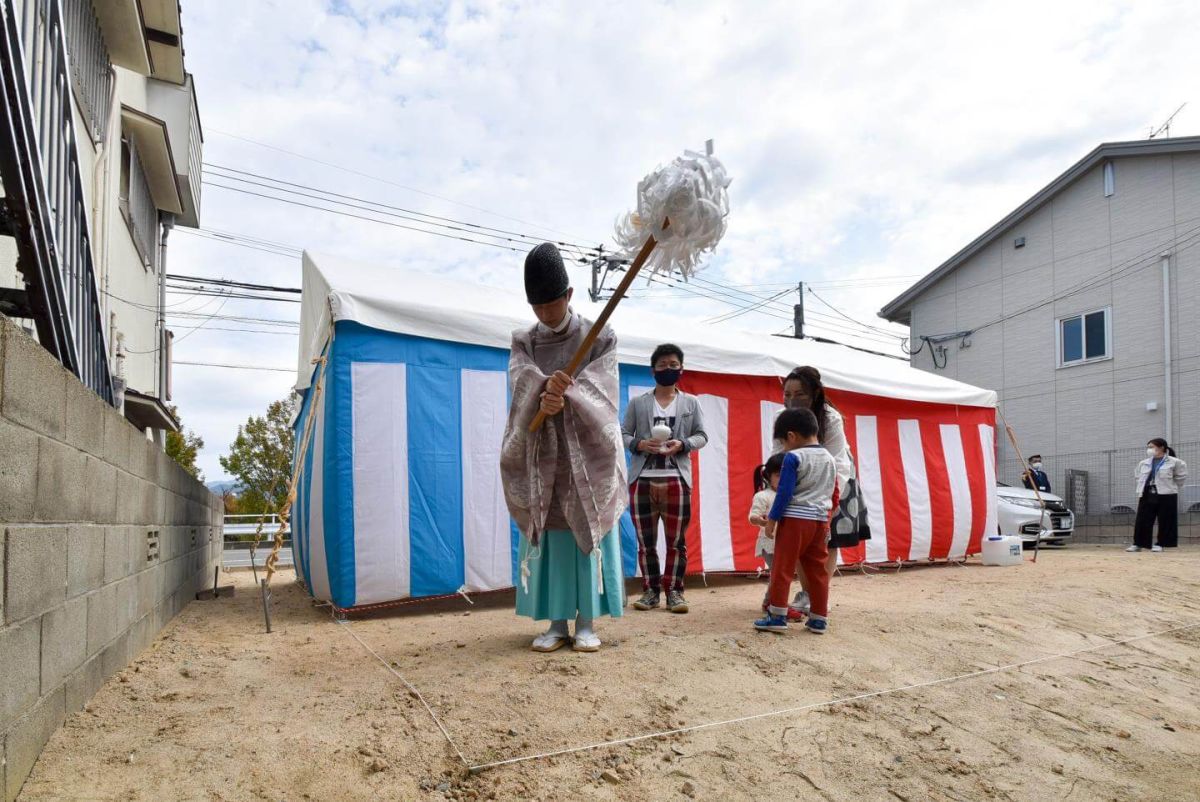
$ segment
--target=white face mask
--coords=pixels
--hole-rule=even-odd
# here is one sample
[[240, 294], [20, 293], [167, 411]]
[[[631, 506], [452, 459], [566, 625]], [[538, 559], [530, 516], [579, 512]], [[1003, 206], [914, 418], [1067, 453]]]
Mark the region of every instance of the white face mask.
[[1041, 471], [1043, 466], [1042, 462], [1034, 462], [1030, 464], [1034, 470]]
[[1155, 448], [1149, 446], [1146, 451], [1148, 457], [1153, 458], [1157, 457], [1157, 452]]

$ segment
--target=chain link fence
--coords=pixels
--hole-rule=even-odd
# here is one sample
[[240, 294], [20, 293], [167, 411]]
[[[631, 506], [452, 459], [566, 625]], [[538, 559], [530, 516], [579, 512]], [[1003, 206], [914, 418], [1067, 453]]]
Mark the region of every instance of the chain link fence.
[[[1077, 515], [1103, 516], [1129, 514], [1136, 511], [1137, 501], [1135, 476], [1139, 463], [1146, 458], [1145, 447], [1058, 455], [1042, 454], [1043, 469], [1049, 477], [1052, 493], [1061, 497]], [[1179, 497], [1180, 513], [1200, 513], [1200, 441], [1172, 445], [1180, 459], [1187, 463], [1191, 474]], [[1021, 486], [1021, 468], [1011, 456], [998, 467], [998, 479], [1005, 484]]]

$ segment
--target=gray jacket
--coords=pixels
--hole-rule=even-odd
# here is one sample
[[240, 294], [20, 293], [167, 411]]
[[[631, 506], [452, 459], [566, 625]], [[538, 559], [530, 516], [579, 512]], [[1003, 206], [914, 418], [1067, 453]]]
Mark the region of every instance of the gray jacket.
[[[702, 410], [698, 398], [678, 390], [676, 419], [671, 438], [683, 442], [683, 448], [674, 458], [685, 486], [690, 489], [692, 484], [691, 452], [704, 447], [709, 440], [704, 430]], [[650, 391], [633, 399], [628, 405], [622, 427], [624, 446], [633, 453], [629, 473], [629, 481], [632, 486], [646, 466], [647, 455], [636, 451], [636, 446], [640, 441], [652, 439], [651, 431], [655, 408], [654, 393]]]

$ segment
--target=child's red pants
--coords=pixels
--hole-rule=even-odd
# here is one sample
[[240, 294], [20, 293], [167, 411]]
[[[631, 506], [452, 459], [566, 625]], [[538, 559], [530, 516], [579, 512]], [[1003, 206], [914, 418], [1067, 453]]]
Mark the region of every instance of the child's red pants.
[[786, 615], [789, 602], [791, 587], [798, 563], [806, 578], [812, 614], [823, 618], [828, 616], [829, 578], [825, 565], [828, 554], [827, 541], [830, 533], [827, 522], [788, 518], [783, 518], [776, 527], [774, 560], [768, 592], [769, 610], [774, 615]]

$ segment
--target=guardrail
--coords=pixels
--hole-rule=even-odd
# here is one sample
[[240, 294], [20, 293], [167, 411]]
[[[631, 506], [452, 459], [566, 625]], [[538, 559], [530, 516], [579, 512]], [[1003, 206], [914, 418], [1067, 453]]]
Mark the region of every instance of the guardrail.
[[[279, 516], [272, 514], [263, 518], [262, 539], [252, 554], [251, 549], [260, 518], [260, 514], [238, 514], [224, 516], [224, 539], [222, 564], [225, 569], [262, 569], [273, 547], [274, 538], [279, 526]], [[279, 567], [290, 567], [294, 564], [291, 546], [291, 528], [289, 523], [284, 529], [284, 540], [278, 563]]]

